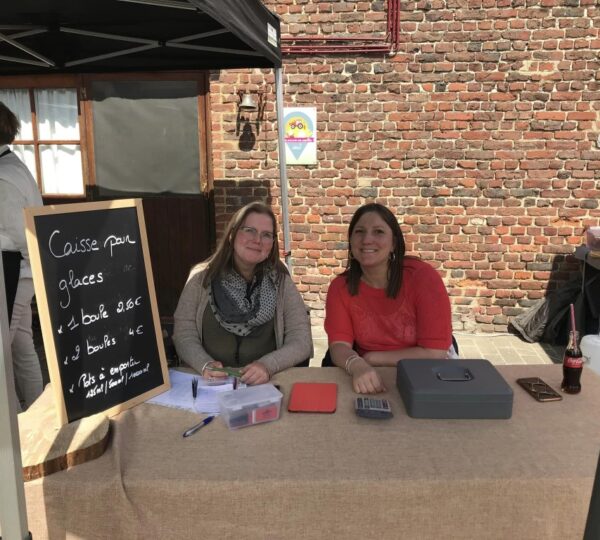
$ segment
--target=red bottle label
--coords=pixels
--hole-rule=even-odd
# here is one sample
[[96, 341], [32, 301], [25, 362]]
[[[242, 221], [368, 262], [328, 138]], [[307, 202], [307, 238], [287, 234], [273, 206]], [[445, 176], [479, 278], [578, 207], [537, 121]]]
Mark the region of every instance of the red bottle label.
[[583, 357], [573, 357], [565, 356], [564, 361], [564, 366], [570, 368], [582, 368], [583, 366]]

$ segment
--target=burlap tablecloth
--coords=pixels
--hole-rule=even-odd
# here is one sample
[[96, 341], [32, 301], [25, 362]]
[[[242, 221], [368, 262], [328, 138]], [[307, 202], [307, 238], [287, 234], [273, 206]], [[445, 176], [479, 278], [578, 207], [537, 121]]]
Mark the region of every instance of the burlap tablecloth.
[[[561, 366], [502, 366], [498, 369], [515, 390], [513, 416], [511, 420], [428, 420], [408, 418], [395, 385], [395, 369], [383, 369], [395, 417], [390, 420], [370, 420], [355, 416], [349, 377], [338, 368], [294, 368], [275, 377], [284, 392], [282, 417], [277, 421], [230, 432], [219, 419], [185, 440], [182, 432], [199, 419], [195, 414], [144, 403], [112, 419], [113, 437], [103, 457], [25, 485], [29, 523], [34, 538], [112, 538], [190, 538], [323, 539], [327, 538], [486, 539], [580, 539], [583, 533], [600, 444], [600, 379], [587, 369], [582, 377], [583, 392], [559, 402], [537, 403], [514, 382], [520, 376], [540, 376], [557, 389], [560, 384]], [[291, 386], [294, 381], [330, 381], [339, 382], [338, 407], [336, 414], [296, 414], [285, 411]]]

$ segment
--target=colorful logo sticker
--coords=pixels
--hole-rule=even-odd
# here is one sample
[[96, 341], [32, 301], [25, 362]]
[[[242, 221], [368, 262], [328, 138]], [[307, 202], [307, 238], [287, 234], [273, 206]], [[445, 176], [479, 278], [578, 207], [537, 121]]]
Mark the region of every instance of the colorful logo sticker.
[[285, 142], [295, 158], [298, 159], [306, 148], [308, 143], [315, 143], [314, 130], [314, 126], [312, 121], [308, 115], [298, 110], [295, 110], [284, 117], [285, 135]]

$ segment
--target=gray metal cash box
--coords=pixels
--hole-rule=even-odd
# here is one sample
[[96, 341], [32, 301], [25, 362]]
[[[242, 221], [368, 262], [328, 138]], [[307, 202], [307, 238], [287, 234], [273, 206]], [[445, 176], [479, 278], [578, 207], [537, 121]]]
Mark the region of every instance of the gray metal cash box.
[[462, 360], [428, 359], [404, 359], [397, 363], [397, 385], [409, 415], [416, 418], [489, 419], [506, 419], [512, 416], [513, 390], [491, 363], [483, 359]]

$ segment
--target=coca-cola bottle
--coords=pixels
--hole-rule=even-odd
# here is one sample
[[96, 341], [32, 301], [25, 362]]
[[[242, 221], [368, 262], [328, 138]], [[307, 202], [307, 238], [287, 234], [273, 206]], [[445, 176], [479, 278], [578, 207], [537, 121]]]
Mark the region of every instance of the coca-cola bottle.
[[571, 394], [578, 394], [581, 390], [580, 379], [583, 367], [583, 356], [578, 344], [579, 333], [576, 331], [570, 331], [569, 336], [569, 341], [563, 357], [563, 380], [560, 388], [565, 392]]

